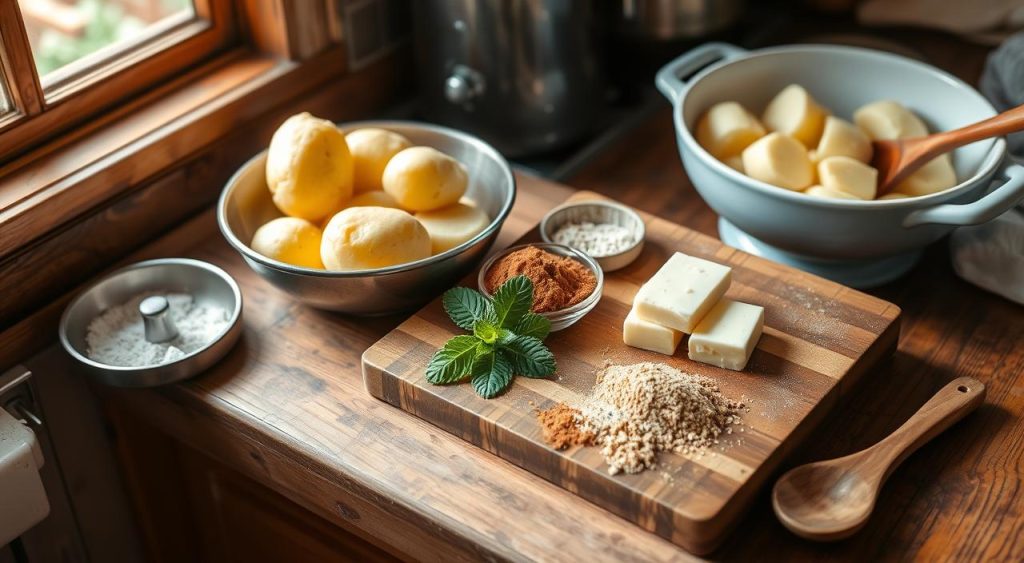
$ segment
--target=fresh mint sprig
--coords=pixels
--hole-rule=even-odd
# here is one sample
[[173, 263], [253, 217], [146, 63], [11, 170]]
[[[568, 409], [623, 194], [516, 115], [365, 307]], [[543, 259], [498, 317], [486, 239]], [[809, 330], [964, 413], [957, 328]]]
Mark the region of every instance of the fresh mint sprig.
[[550, 334], [551, 324], [547, 318], [531, 312], [533, 301], [533, 283], [524, 276], [516, 276], [508, 280], [497, 289], [491, 299], [470, 288], [458, 287], [447, 290], [442, 299], [443, 308], [456, 325], [473, 334], [454, 336], [434, 354], [427, 367], [426, 379], [433, 384], [451, 384], [469, 378], [475, 391], [484, 398], [491, 398], [501, 393], [510, 385], [514, 375], [536, 378], [548, 376], [556, 371], [556, 363], [553, 353], [541, 342]]

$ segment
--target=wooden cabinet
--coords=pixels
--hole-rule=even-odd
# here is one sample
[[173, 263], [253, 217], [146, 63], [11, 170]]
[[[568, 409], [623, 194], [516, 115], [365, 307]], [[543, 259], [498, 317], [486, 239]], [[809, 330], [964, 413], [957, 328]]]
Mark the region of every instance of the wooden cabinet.
[[357, 534], [327, 521], [259, 483], [180, 443], [122, 412], [111, 412], [116, 432], [119, 455], [143, 535], [148, 559], [154, 563], [168, 563], [184, 561], [209, 562], [271, 562], [308, 563], [393, 561], [400, 558]]

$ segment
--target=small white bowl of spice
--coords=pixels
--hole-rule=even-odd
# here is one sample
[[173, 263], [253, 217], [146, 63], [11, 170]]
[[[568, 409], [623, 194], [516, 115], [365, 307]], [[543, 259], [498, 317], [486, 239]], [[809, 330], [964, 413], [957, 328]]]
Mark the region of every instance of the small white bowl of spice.
[[545, 242], [564, 245], [574, 248], [594, 258], [605, 272], [611, 272], [625, 267], [634, 261], [643, 250], [645, 228], [643, 220], [633, 209], [617, 203], [602, 201], [588, 201], [564, 204], [548, 212], [540, 223], [540, 233]]

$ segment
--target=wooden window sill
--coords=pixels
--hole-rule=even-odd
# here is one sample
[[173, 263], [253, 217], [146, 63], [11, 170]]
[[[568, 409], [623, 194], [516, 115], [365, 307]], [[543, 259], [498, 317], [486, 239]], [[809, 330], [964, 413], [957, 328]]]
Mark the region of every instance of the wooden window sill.
[[283, 60], [245, 50], [233, 51], [106, 115], [99, 120], [0, 168], [0, 258], [6, 257], [63, 224], [176, 165], [243, 124], [311, 88], [345, 72], [345, 57], [341, 49], [331, 49], [302, 62]]

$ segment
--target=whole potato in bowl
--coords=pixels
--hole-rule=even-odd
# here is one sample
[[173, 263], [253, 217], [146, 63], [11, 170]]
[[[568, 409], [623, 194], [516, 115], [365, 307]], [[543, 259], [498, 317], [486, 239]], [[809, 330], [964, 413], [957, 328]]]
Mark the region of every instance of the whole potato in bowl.
[[342, 130], [351, 131], [362, 128], [377, 128], [395, 132], [416, 145], [432, 147], [466, 164], [467, 181], [465, 195], [491, 219], [485, 229], [453, 248], [407, 263], [375, 268], [346, 271], [305, 268], [269, 258], [249, 247], [257, 228], [282, 215], [270, 197], [265, 174], [267, 151], [261, 152], [241, 166], [222, 191], [217, 210], [218, 225], [227, 242], [239, 253], [250, 268], [270, 283], [296, 299], [315, 307], [357, 315], [379, 315], [408, 310], [421, 305], [454, 284], [477, 265], [489, 249], [512, 208], [516, 192], [515, 179], [507, 162], [494, 148], [476, 137], [448, 128], [430, 124], [400, 121], [366, 121], [340, 124]]
[[[700, 115], [716, 103], [733, 100], [748, 108], [764, 108], [776, 93], [791, 84], [802, 84], [818, 102], [838, 116], [852, 116], [858, 108], [881, 99], [897, 100], [920, 116], [932, 132], [953, 129], [995, 115], [995, 109], [975, 89], [940, 69], [900, 56], [862, 48], [818, 45], [789, 46], [749, 51], [725, 43], [709, 43], [690, 51], [664, 66], [657, 74], [657, 87], [673, 104], [673, 118], [682, 164], [699, 194], [720, 217], [719, 231], [725, 243], [855, 286], [866, 287], [883, 283], [907, 272], [924, 247], [959, 225], [974, 224], [993, 219], [1024, 197], [1024, 167], [1005, 161], [1006, 143], [1002, 138], [977, 142], [953, 151], [952, 162], [960, 183], [951, 189], [920, 197], [866, 200], [813, 197], [776, 187], [747, 176], [715, 158], [700, 146], [694, 135]], [[694, 74], [685, 82], [679, 77]]]

